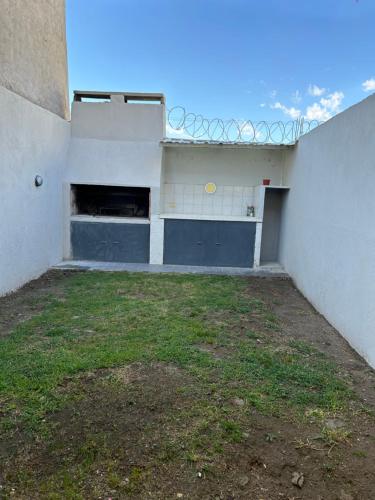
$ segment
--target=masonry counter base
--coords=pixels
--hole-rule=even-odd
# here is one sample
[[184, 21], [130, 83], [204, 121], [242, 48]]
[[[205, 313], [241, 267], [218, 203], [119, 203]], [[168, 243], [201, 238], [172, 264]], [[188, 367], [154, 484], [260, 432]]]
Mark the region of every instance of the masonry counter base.
[[256, 228], [256, 223], [252, 222], [195, 220], [183, 219], [166, 219], [164, 225], [164, 264], [202, 266], [233, 267], [252, 268], [254, 264], [254, 252]]
[[79, 260], [87, 260], [111, 262], [148, 263], [150, 250], [150, 225], [142, 223], [83, 222], [71, 221], [71, 248], [73, 258]]

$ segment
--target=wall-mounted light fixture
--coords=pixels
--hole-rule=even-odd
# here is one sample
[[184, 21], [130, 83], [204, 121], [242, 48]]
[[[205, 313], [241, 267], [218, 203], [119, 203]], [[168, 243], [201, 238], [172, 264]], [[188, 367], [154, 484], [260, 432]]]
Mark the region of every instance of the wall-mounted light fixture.
[[38, 187], [42, 186], [43, 182], [43, 180], [42, 176], [38, 175], [36, 175], [34, 181], [36, 187]]

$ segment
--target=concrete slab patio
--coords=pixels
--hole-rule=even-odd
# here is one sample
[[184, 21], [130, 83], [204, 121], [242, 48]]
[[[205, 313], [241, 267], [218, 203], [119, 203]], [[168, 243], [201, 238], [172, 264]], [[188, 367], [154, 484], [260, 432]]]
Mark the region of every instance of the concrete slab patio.
[[145, 264], [139, 263], [124, 263], [77, 260], [68, 260], [60, 263], [52, 268], [57, 269], [70, 270], [74, 269], [81, 270], [116, 272], [120, 271], [135, 272], [162, 273], [199, 274], [249, 276], [265, 277], [269, 276], [276, 277], [288, 277], [288, 275], [280, 265], [276, 263], [270, 263], [258, 268], [218, 267], [204, 266], [168, 265]]

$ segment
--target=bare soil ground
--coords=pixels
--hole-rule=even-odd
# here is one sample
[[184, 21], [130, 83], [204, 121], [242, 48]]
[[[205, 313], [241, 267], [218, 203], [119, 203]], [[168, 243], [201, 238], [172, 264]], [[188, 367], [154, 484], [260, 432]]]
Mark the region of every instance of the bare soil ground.
[[249, 290], [254, 295], [265, 301], [280, 320], [283, 334], [293, 339], [299, 339], [312, 345], [335, 361], [339, 370], [338, 375], [348, 379], [353, 388], [361, 399], [375, 406], [375, 372], [350, 346], [346, 340], [320, 315], [295, 287], [290, 279], [284, 280], [264, 279], [266, 280], [252, 280], [249, 284]]
[[[0, 498], [194, 499], [315, 500], [369, 500], [375, 498], [375, 373], [297, 291], [290, 279], [152, 276], [67, 272], [53, 271], [0, 301], [0, 351], [4, 346], [3, 370], [16, 389], [0, 383], [0, 430]], [[329, 388], [330, 376], [344, 385]], [[207, 293], [211, 296], [205, 307], [199, 306]], [[33, 363], [37, 352], [43, 352], [44, 358]], [[31, 352], [17, 354], [25, 346]], [[113, 302], [105, 301], [113, 293]], [[97, 303], [103, 307], [100, 317]]]
[[48, 299], [52, 296], [62, 297], [63, 293], [61, 285], [65, 278], [71, 275], [71, 271], [49, 271], [36, 280], [32, 280], [17, 291], [6, 296], [0, 297], [0, 337], [8, 334], [20, 323], [28, 320], [43, 310]]

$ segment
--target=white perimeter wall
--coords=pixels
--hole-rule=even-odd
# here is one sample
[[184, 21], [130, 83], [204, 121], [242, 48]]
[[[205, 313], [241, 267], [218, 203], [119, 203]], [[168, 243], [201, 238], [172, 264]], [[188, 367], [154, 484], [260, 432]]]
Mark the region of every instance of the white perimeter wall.
[[286, 170], [286, 183], [292, 186], [287, 196], [283, 220], [281, 244], [281, 262], [295, 281], [297, 286], [319, 311], [331, 322], [359, 353], [375, 367], [375, 94], [327, 122], [302, 138], [295, 151], [291, 153]]
[[[62, 171], [65, 165], [70, 132], [70, 124], [56, 115], [0, 86], [0, 265], [0, 295], [10, 292], [39, 275], [62, 259]], [[43, 186], [36, 188], [34, 184], [35, 174], [40, 174], [44, 180]]]

